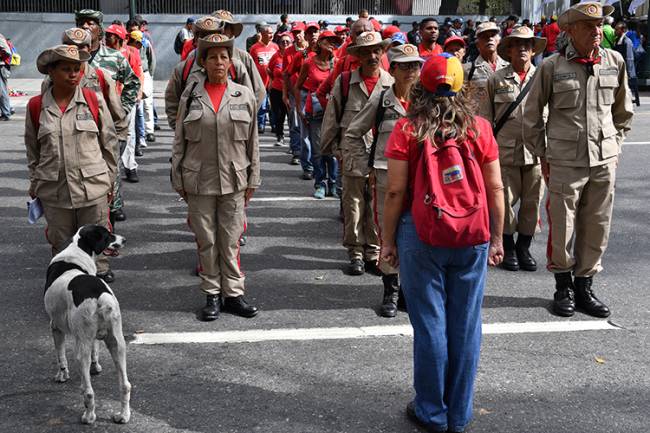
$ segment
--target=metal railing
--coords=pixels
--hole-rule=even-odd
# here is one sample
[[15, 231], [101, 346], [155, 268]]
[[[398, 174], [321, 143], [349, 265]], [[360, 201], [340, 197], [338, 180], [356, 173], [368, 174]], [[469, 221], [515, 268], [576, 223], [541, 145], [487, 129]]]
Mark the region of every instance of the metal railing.
[[100, 0], [0, 0], [0, 12], [42, 13], [71, 13], [77, 10], [86, 8], [95, 9], [100, 9]]

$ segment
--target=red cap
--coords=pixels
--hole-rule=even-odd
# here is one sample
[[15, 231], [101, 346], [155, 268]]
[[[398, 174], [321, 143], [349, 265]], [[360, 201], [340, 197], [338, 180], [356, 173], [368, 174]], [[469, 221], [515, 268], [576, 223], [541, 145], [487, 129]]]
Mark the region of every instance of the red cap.
[[337, 25], [334, 31], [336, 32], [334, 33], [345, 33], [347, 32], [347, 28], [345, 26], [339, 25], [338, 27]]
[[320, 25], [318, 23], [314, 22], [310, 22], [306, 24], [306, 28], [305, 31], [311, 28], [316, 28], [314, 29], [320, 30]]
[[117, 36], [122, 40], [125, 40], [127, 37], [127, 32], [125, 28], [123, 26], [115, 24], [111, 24], [110, 26], [105, 29], [105, 33], [111, 33]]
[[304, 23], [299, 21], [297, 22], [292, 23], [291, 32], [296, 31], [305, 31], [306, 28]]
[[463, 70], [460, 61], [454, 56], [447, 53], [430, 56], [423, 66], [420, 75], [420, 81], [422, 85], [427, 91], [442, 96], [453, 96], [462, 89], [463, 81]]
[[444, 48], [446, 48], [448, 44], [455, 42], [460, 42], [464, 47], [466, 46], [466, 42], [465, 41], [462, 37], [458, 36], [451, 36], [446, 39], [444, 43]]
[[372, 18], [369, 20], [373, 27], [373, 30], [377, 32], [381, 32], [381, 25], [376, 19]]
[[342, 38], [337, 35], [333, 32], [329, 30], [325, 30], [327, 31], [324, 31], [319, 34], [318, 41], [329, 38], [334, 39], [335, 39], [338, 46], [342, 43]]
[[390, 38], [396, 33], [401, 32], [401, 31], [398, 27], [393, 25], [389, 25], [382, 31], [382, 35], [383, 39]]
[[286, 32], [282, 32], [277, 34], [277, 38], [279, 39], [286, 36], [287, 37], [289, 37], [293, 42], [294, 38], [293, 35], [291, 32], [287, 31]]

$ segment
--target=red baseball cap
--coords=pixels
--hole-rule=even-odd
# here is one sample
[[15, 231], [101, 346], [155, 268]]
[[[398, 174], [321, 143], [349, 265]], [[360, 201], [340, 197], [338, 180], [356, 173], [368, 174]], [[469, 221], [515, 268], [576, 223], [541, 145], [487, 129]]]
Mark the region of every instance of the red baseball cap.
[[324, 39], [335, 39], [338, 46], [342, 43], [342, 38], [337, 35], [333, 32], [329, 30], [325, 30], [327, 31], [324, 31], [319, 34], [318, 41], [320, 41]]
[[447, 38], [444, 43], [444, 47], [446, 50], [447, 45], [454, 42], [460, 42], [464, 47], [466, 46], [466, 42], [465, 41], [462, 37], [458, 36], [452, 36], [448, 38]]
[[428, 91], [440, 96], [455, 96], [462, 88], [464, 76], [462, 66], [458, 58], [448, 53], [443, 53], [438, 55], [432, 56], [425, 62], [421, 70], [420, 77], [420, 81], [423, 87]]
[[310, 22], [306, 24], [305, 32], [306, 31], [310, 29], [310, 28], [314, 28], [318, 30], [320, 30], [320, 26], [318, 23], [314, 22]]
[[335, 33], [343, 33], [347, 32], [347, 28], [344, 26], [340, 25], [335, 27]]
[[381, 25], [376, 19], [372, 18], [369, 20], [373, 28], [373, 30], [377, 32], [381, 32]]
[[291, 32], [298, 31], [305, 31], [306, 28], [304, 23], [299, 21], [297, 22], [292, 23]]
[[126, 29], [122, 25], [112, 24], [105, 29], [105, 33], [111, 33], [117, 36], [122, 40], [125, 40], [127, 37], [127, 33]]
[[382, 37], [386, 39], [386, 38], [390, 38], [396, 33], [401, 32], [401, 31], [398, 27], [393, 25], [388, 25], [382, 32]]
[[286, 36], [287, 37], [289, 37], [293, 42], [294, 38], [293, 35], [291, 32], [287, 31], [286, 32], [282, 32], [277, 34], [277, 38], [279, 39]]

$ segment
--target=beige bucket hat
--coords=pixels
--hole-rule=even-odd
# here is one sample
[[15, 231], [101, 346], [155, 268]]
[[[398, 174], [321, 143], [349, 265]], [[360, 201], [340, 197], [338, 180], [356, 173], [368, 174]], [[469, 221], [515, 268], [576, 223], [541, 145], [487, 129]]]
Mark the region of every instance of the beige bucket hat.
[[409, 44], [405, 44], [396, 46], [389, 49], [387, 53], [389, 64], [396, 63], [403, 63], [418, 62], [423, 63], [426, 61], [419, 56], [418, 50], [416, 46]]
[[218, 32], [222, 30], [222, 22], [214, 17], [209, 15], [207, 16], [203, 16], [197, 19], [193, 24], [192, 29], [194, 33], [198, 33], [203, 35], [207, 35], [212, 34]]
[[368, 32], [363, 32], [356, 38], [355, 43], [350, 45], [346, 48], [346, 52], [354, 56], [358, 56], [359, 50], [364, 47], [380, 46], [385, 49], [387, 47], [392, 43], [391, 39], [383, 39], [379, 32], [370, 31]]
[[48, 66], [53, 63], [61, 60], [79, 63], [87, 62], [90, 58], [90, 54], [84, 51], [80, 51], [76, 45], [57, 45], [57, 46], [46, 49], [37, 57], [37, 70], [43, 74], [48, 74]]
[[214, 47], [226, 47], [232, 59], [234, 43], [234, 39], [222, 34], [212, 34], [198, 40], [198, 44], [197, 53], [197, 61], [200, 66], [204, 66], [203, 65], [202, 59], [207, 50]]
[[534, 40], [534, 56], [535, 56], [543, 52], [546, 46], [547, 42], [546, 38], [535, 37], [533, 30], [526, 26], [518, 26], [513, 28], [512, 33], [502, 39], [497, 48], [498, 55], [506, 61], [510, 62], [510, 59], [508, 51], [510, 44], [514, 39], [529, 39]]
[[585, 2], [573, 5], [559, 16], [558, 24], [561, 29], [565, 29], [568, 25], [579, 21], [603, 19], [605, 17], [610, 15], [614, 12], [615, 8], [609, 4], [604, 6], [597, 2]]
[[92, 37], [89, 31], [81, 28], [74, 27], [69, 29], [65, 30], [62, 35], [62, 44], [69, 45], [74, 45], [78, 47], [85, 46], [90, 46], [92, 42]]
[[489, 21], [485, 21], [487, 22], [483, 22], [477, 26], [476, 33], [474, 34], [478, 37], [481, 34], [488, 31], [493, 32], [500, 33], [501, 30], [495, 22]]
[[240, 22], [235, 20], [234, 16], [230, 11], [224, 10], [217, 10], [212, 13], [212, 16], [217, 18], [217, 19], [222, 21], [233, 29], [233, 34], [235, 38], [241, 35], [244, 25]]

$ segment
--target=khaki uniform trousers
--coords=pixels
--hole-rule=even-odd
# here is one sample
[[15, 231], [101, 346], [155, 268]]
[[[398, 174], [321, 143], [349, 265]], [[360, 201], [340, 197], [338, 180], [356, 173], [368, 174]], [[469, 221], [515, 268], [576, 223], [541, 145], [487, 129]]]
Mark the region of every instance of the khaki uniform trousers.
[[551, 165], [548, 185], [549, 189], [549, 197], [547, 208], [550, 228], [547, 253], [549, 270], [556, 273], [573, 271], [576, 277], [589, 277], [601, 271], [601, 258], [607, 246], [611, 221], [614, 196], [616, 161], [604, 165], [592, 167], [570, 167]]
[[343, 246], [347, 248], [350, 260], [358, 259], [369, 261], [378, 261], [380, 251], [378, 234], [374, 219], [372, 207], [371, 191], [369, 189], [369, 178], [343, 175], [342, 180], [343, 191], [342, 196], [342, 203], [344, 218], [344, 233]]
[[244, 230], [245, 219], [244, 208], [244, 191], [222, 195], [187, 195], [189, 226], [195, 235], [198, 248], [200, 268], [199, 276], [201, 280], [200, 288], [206, 295], [217, 295], [221, 294], [225, 297], [234, 297], [243, 295], [245, 278], [239, 267], [239, 239]]
[[[62, 208], [50, 206], [44, 203], [43, 204], [44, 215], [47, 222], [46, 237], [52, 248], [52, 256], [56, 255], [66, 247], [67, 241], [71, 239], [80, 227], [87, 224], [95, 224], [109, 228], [109, 209], [106, 199], [102, 199], [100, 203], [80, 208]], [[97, 273], [103, 273], [109, 271], [109, 264], [107, 255], [99, 254], [96, 259]]]
[[[387, 170], [374, 168], [374, 203], [375, 219], [381, 244], [383, 244], [382, 238], [384, 207], [384, 201], [386, 196], [388, 175], [387, 177]], [[379, 268], [384, 275], [399, 274], [399, 268], [393, 267], [380, 259]]]
[[[533, 164], [521, 166], [501, 166], [502, 181], [504, 185], [505, 207], [505, 211], [504, 234], [511, 235], [515, 233], [519, 233], [525, 235], [534, 235], [538, 224], [540, 213], [540, 207], [544, 192], [544, 186], [540, 164]], [[517, 213], [515, 210], [515, 205], [519, 201], [519, 208]]]

